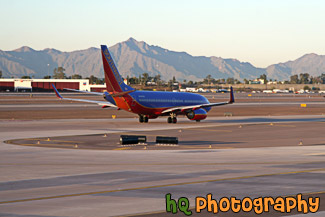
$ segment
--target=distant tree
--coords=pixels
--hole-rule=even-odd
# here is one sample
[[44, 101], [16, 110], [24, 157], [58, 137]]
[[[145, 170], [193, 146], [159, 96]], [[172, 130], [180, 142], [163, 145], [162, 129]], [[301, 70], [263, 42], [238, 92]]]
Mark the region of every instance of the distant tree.
[[243, 79], [244, 83], [245, 84], [249, 84], [249, 79], [248, 81], [245, 77], [245, 79]]
[[130, 83], [128, 84], [139, 84], [139, 79], [136, 77], [133, 77], [129, 78], [128, 82]]
[[265, 84], [266, 83], [268, 82], [267, 77], [267, 75], [265, 74], [261, 74], [263, 75], [260, 75], [259, 79], [263, 79]]
[[92, 75], [88, 78], [85, 79], [89, 79], [89, 83], [92, 84], [103, 84], [104, 83], [104, 79], [102, 79], [98, 78], [93, 75]]
[[82, 79], [82, 76], [78, 74], [75, 74], [71, 76], [71, 79]]
[[154, 77], [154, 81], [156, 82], [157, 86], [161, 86], [162, 84], [161, 75], [159, 74]]
[[310, 79], [310, 83], [313, 84], [317, 84], [322, 83], [321, 78], [320, 76], [316, 77], [311, 76]]
[[309, 79], [310, 75], [307, 73], [301, 73], [300, 76], [300, 83], [303, 84], [309, 84]]
[[29, 76], [25, 76], [27, 75], [23, 76], [22, 75], [21, 79], [31, 79], [31, 77]]
[[42, 78], [46, 79], [51, 79], [51, 76], [49, 75], [47, 75]]
[[174, 75], [172, 80], [173, 84], [177, 82], [176, 78], [175, 77]]
[[225, 84], [226, 82], [227, 81], [223, 78], [221, 79], [216, 80], [216, 83], [219, 84]]
[[234, 84], [235, 83], [235, 79], [233, 78], [227, 78], [226, 83], [229, 84]]
[[66, 77], [65, 72], [64, 74], [65, 69], [62, 67], [57, 67], [59, 68], [55, 68], [53, 74], [53, 78], [56, 79], [65, 79]]
[[322, 84], [325, 84], [325, 73], [322, 73], [319, 77]]
[[293, 84], [298, 84], [299, 82], [299, 80], [298, 75], [294, 75], [290, 76], [290, 83]]
[[2, 70], [0, 70], [0, 78], [2, 78]]
[[312, 89], [307, 85], [305, 85], [303, 89], [306, 91], [306, 90], [310, 91]]
[[143, 73], [142, 76], [142, 80], [141, 78], [142, 82], [140, 82], [144, 85], [146, 85], [149, 80], [149, 74], [147, 73]]
[[194, 82], [190, 80], [190, 82], [189, 80], [187, 84], [190, 86], [194, 85]]
[[216, 81], [210, 74], [208, 75], [207, 75], [205, 79], [204, 78], [203, 83], [208, 84], [210, 84], [208, 85], [216, 83]]

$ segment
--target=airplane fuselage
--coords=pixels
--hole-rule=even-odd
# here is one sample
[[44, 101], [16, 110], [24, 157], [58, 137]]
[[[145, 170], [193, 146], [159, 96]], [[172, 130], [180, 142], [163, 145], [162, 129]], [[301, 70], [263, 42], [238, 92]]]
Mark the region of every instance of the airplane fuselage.
[[[135, 91], [122, 97], [113, 97], [107, 94], [105, 95], [105, 99], [110, 102], [116, 105], [120, 108], [124, 110], [138, 114], [157, 116], [162, 114], [163, 111], [169, 108], [180, 106], [187, 106], [205, 104], [209, 103], [208, 99], [201, 95], [193, 93], [174, 92], [152, 91]], [[209, 107], [204, 109], [208, 112], [211, 108]]]

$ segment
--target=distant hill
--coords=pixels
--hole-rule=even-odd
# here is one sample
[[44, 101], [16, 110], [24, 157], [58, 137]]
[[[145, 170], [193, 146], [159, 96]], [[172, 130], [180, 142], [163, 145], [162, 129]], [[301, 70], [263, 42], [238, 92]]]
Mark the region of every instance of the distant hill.
[[268, 67], [266, 69], [268, 77], [273, 78], [280, 80], [288, 80], [291, 75], [293, 75], [303, 73], [308, 73], [312, 76], [318, 76], [325, 72], [325, 55], [318, 55], [313, 53], [311, 54], [307, 54], [293, 61], [288, 61], [288, 62], [271, 65]]
[[[268, 77], [280, 80], [289, 79], [290, 75], [304, 72], [308, 72], [312, 75], [320, 75], [323, 71], [325, 74], [325, 56], [321, 56], [314, 54], [308, 54], [294, 61], [272, 65], [266, 68], [258, 68], [247, 62], [241, 62], [235, 59], [225, 59], [217, 57], [192, 56], [184, 52], [175, 52], [156, 46], [149, 45], [143, 41], [139, 42], [132, 38], [110, 47], [111, 52], [120, 72], [123, 77], [130, 76], [138, 76], [145, 72], [152, 76], [160, 74], [162, 79], [169, 80], [174, 76], [179, 80], [196, 80], [204, 78], [210, 73], [215, 79], [233, 77], [239, 79], [253, 79], [264, 73], [268, 74]], [[53, 69], [59, 66], [63, 66], [67, 75], [79, 74], [85, 77], [92, 75], [99, 77], [104, 77], [101, 57], [99, 48], [92, 48], [70, 52], [63, 52], [53, 49], [46, 49], [38, 51], [25, 46], [12, 51], [0, 51], [0, 68], [3, 72], [3, 77], [20, 77], [24, 75], [34, 76], [36, 78], [42, 78], [49, 73], [53, 74]]]

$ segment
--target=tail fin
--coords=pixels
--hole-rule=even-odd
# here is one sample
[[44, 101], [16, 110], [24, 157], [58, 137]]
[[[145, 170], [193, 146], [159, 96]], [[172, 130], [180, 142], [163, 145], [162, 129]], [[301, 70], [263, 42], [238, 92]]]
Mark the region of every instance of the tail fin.
[[108, 49], [106, 45], [101, 45], [101, 49], [103, 64], [105, 77], [106, 87], [107, 91], [111, 93], [115, 93], [129, 91], [133, 90], [133, 88], [129, 86], [124, 83], [122, 78], [117, 69]]

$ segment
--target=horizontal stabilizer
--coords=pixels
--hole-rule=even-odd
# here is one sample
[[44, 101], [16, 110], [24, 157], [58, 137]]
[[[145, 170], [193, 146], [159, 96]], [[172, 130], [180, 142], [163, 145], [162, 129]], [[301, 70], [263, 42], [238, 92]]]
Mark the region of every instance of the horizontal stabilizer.
[[135, 91], [136, 90], [132, 90], [128, 91], [122, 92], [109, 93], [110, 96], [115, 97], [121, 97]]

